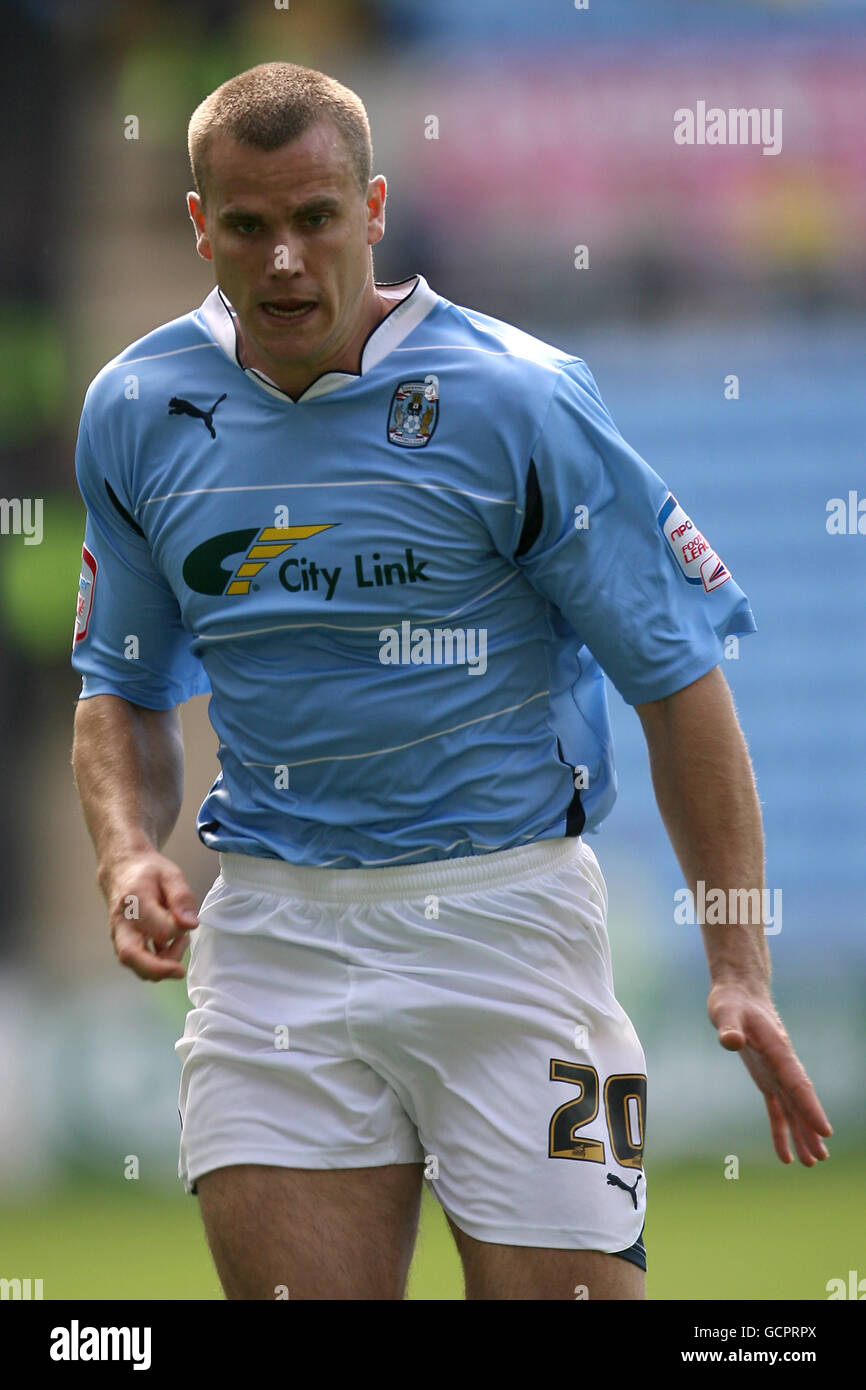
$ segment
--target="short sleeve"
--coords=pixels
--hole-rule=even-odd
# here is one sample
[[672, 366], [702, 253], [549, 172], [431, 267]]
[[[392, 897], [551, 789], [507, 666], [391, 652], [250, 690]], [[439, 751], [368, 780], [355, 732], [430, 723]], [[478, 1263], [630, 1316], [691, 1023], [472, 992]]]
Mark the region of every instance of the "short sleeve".
[[605, 408], [586, 363], [577, 360], [563, 365], [528, 465], [521, 528], [512, 557], [534, 587], [556, 606], [628, 703], [634, 705], [666, 697], [707, 673], [724, 658], [724, 638], [757, 630], [747, 598], [709, 542], [656, 473], [623, 439]]
[[80, 425], [76, 455], [76, 476], [87, 513], [71, 665], [82, 675], [81, 699], [108, 693], [151, 709], [169, 709], [199, 693], [208, 693], [209, 684], [200, 660], [190, 652], [190, 635], [183, 625], [176, 596], [153, 562], [147, 538], [119, 494], [123, 488], [116, 477], [113, 485], [104, 467], [97, 460], [89, 435], [85, 409]]

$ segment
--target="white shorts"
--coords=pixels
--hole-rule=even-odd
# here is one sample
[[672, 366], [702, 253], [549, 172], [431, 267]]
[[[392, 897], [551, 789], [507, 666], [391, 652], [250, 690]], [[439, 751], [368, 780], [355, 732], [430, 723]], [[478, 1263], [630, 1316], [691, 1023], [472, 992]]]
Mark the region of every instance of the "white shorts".
[[320, 1170], [424, 1162], [434, 1193], [457, 1227], [482, 1242], [620, 1253], [645, 1268], [642, 1239], [646, 1192], [642, 1163], [646, 1096], [645, 1057], [634, 1028], [615, 997], [606, 927], [607, 892], [595, 855], [583, 839], [564, 837], [502, 852], [400, 868], [341, 870], [296, 867], [279, 860], [227, 853], [192, 934], [187, 986], [192, 1007], [176, 1049], [182, 1059], [180, 1175], [189, 1194], [201, 1174], [231, 1164], [258, 1164]]

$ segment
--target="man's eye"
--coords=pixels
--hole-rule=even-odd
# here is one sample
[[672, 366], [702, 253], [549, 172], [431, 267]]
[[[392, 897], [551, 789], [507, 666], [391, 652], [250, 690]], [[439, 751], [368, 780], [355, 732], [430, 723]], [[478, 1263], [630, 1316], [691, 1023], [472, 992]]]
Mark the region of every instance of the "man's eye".
[[234, 224], [234, 230], [243, 235], [248, 235], [253, 233], [258, 230], [258, 224], [254, 222], [240, 222]]
[[311, 214], [307, 220], [309, 224], [316, 224], [321, 225], [329, 220], [330, 214], [327, 213]]

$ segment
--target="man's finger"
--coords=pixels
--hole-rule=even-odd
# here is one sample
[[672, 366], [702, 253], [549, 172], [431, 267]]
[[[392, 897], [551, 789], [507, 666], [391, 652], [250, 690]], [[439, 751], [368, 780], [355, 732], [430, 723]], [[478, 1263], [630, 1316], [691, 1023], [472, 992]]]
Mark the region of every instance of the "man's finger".
[[154, 942], [158, 949], [175, 939], [179, 928], [185, 931], [193, 930], [198, 922], [195, 898], [181, 871], [168, 860], [133, 878], [129, 884], [122, 887], [114, 899], [113, 922], [134, 920]]
[[[791, 1122], [796, 1134], [800, 1136], [803, 1146], [814, 1162], [829, 1158], [829, 1151], [823, 1141], [822, 1135], [832, 1129], [815, 1097], [815, 1105], [807, 1110], [797, 1097], [783, 1091], [781, 1099], [787, 1106], [791, 1116]], [[812, 1118], [813, 1109], [824, 1121], [823, 1125], [816, 1124]]]
[[795, 1107], [782, 1092], [779, 1098], [792, 1135], [799, 1160], [804, 1166], [811, 1167], [828, 1155], [821, 1140], [804, 1124]]
[[808, 1167], [829, 1157], [829, 1153], [821, 1137], [810, 1123], [804, 1120], [796, 1105], [783, 1093], [780, 1098], [788, 1120], [789, 1126], [793, 1134], [799, 1158]]
[[[153, 940], [157, 948], [167, 944], [177, 935], [179, 924], [172, 913], [149, 888], [147, 893], [126, 895], [112, 914], [111, 922], [113, 936], [122, 930], [126, 936], [129, 928]], [[130, 916], [130, 902], [135, 905]]]
[[151, 951], [145, 938], [138, 928], [129, 923], [121, 923], [114, 932], [114, 947], [119, 962], [134, 972], [140, 978], [152, 981], [158, 981], [168, 978], [182, 978], [185, 973], [185, 968], [172, 958], [166, 958]]
[[742, 1020], [742, 1011], [738, 1006], [727, 1004], [714, 1011], [715, 1017], [711, 1019], [717, 1030], [720, 1044], [727, 1050], [736, 1051], [740, 1050], [746, 1044], [746, 1035]]
[[164, 872], [162, 879], [163, 890], [166, 904], [176, 923], [188, 929], [198, 924], [197, 902], [188, 884], [179, 868]]
[[[788, 1135], [792, 1139], [800, 1162], [809, 1168], [830, 1155], [820, 1136], [809, 1122], [804, 1120], [796, 1104], [785, 1091], [774, 1086], [768, 1090], [766, 1077], [762, 1086], [771, 1120], [774, 1143], [777, 1152], [784, 1162], [791, 1162]], [[781, 1148], [778, 1142], [780, 1134], [784, 1134], [784, 1142]]]
[[172, 941], [157, 950], [155, 954], [161, 959], [171, 959], [177, 961], [181, 960], [185, 953], [189, 944], [189, 937], [187, 932], [183, 931]]
[[793, 1046], [780, 1022], [761, 1016], [754, 1020], [752, 1031], [755, 1048], [763, 1054], [767, 1065], [776, 1077], [780, 1090], [784, 1092], [806, 1125], [821, 1135], [831, 1136], [832, 1127], [818, 1099], [815, 1088], [794, 1050]]
[[777, 1155], [784, 1164], [790, 1165], [793, 1161], [788, 1139], [788, 1128], [782, 1108], [776, 1096], [771, 1093], [765, 1093], [765, 1101], [770, 1123], [772, 1141]]
[[830, 1137], [833, 1133], [832, 1126], [819, 1101], [814, 1087], [805, 1072], [800, 1068], [801, 1075], [786, 1084], [783, 1073], [782, 1082], [794, 1106], [805, 1124], [820, 1135]]

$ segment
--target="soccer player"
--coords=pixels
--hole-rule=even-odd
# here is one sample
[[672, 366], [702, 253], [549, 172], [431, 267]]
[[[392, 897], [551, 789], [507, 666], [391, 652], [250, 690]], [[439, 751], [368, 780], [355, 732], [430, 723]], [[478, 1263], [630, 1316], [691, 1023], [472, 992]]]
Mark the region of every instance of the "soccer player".
[[[182, 1059], [180, 1177], [199, 1205], [227, 1298], [401, 1299], [426, 1176], [448, 1216], [472, 1299], [638, 1299], [644, 1296], [646, 1062], [636, 1032], [613, 992], [603, 874], [582, 832], [601, 823], [616, 794], [603, 672], [642, 719], [660, 812], [689, 885], [761, 890], [763, 834], [750, 762], [720, 665], [724, 636], [755, 629], [747, 598], [681, 505], [616, 430], [585, 363], [498, 320], [444, 300], [418, 273], [398, 284], [375, 283], [371, 250], [385, 232], [386, 179], [371, 176], [370, 130], [360, 98], [324, 74], [280, 62], [245, 71], [206, 97], [189, 124], [194, 191], [187, 198], [199, 255], [212, 262], [217, 285], [199, 308], [148, 334], [106, 365], [86, 393], [76, 467], [87, 518], [73, 663], [84, 678], [75, 717], [74, 767], [120, 962], [147, 981], [181, 977], [188, 943], [190, 1012], [177, 1049]], [[772, 1003], [761, 921], [703, 928], [711, 982], [707, 1012], [723, 1047], [739, 1052], [765, 1099], [778, 1158], [810, 1165], [825, 1157], [830, 1126]], [[160, 852], [180, 812], [183, 760], [178, 705], [208, 690], [221, 767], [196, 823], [221, 870], [199, 911], [181, 870]]]

